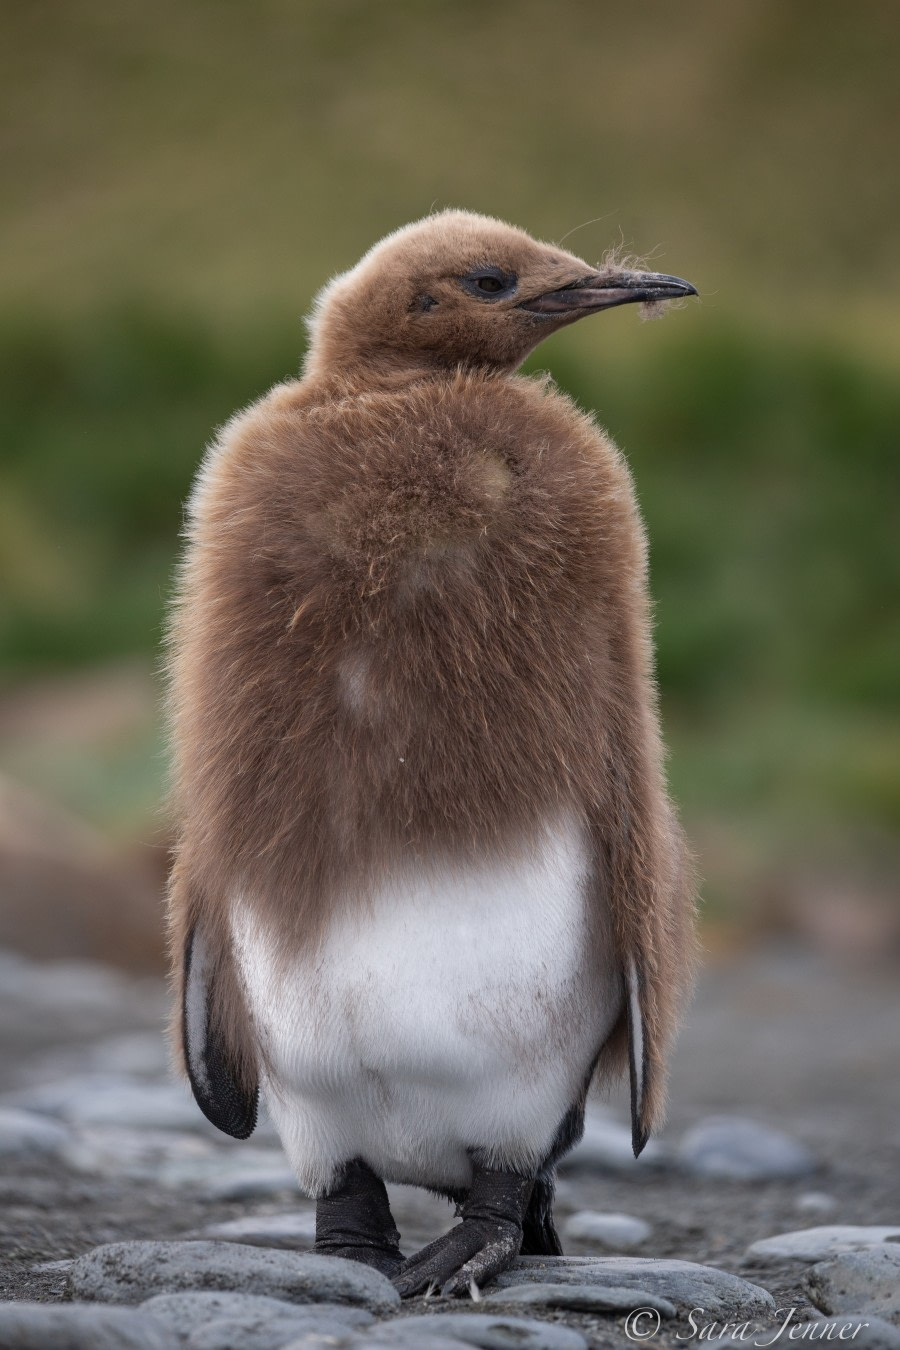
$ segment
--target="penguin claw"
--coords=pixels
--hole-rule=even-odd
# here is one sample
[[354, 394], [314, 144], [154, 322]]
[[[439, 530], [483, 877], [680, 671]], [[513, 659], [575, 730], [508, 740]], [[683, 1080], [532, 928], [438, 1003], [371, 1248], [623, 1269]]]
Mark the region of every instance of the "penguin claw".
[[507, 1268], [519, 1253], [522, 1236], [521, 1231], [515, 1224], [491, 1225], [491, 1230], [476, 1219], [466, 1219], [458, 1226], [405, 1261], [393, 1281], [402, 1299], [430, 1293], [437, 1287], [442, 1297], [456, 1297], [467, 1294], [475, 1295], [473, 1291]]

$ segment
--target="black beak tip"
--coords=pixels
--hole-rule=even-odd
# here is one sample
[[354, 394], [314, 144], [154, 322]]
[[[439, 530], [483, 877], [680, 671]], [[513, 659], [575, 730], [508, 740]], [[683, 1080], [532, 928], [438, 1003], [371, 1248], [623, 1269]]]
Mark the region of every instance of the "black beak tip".
[[697, 289], [689, 282], [680, 277], [664, 274], [634, 274], [634, 283], [639, 289], [643, 284], [652, 296], [656, 291], [656, 298], [662, 299], [666, 298], [675, 299], [699, 295]]

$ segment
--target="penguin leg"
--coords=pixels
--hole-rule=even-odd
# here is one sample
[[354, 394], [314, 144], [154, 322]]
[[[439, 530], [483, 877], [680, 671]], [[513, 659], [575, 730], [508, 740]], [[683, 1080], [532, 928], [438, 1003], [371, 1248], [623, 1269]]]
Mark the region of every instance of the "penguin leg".
[[535, 1178], [477, 1167], [471, 1188], [460, 1212], [463, 1222], [404, 1262], [393, 1283], [402, 1297], [410, 1297], [436, 1287], [444, 1297], [469, 1293], [473, 1285], [480, 1286], [508, 1267], [520, 1252], [523, 1238], [523, 1225]]
[[403, 1258], [399, 1248], [400, 1236], [393, 1219], [384, 1182], [358, 1157], [346, 1165], [336, 1186], [317, 1200], [315, 1252], [357, 1261], [374, 1267], [390, 1278], [400, 1269]]
[[555, 1186], [555, 1177], [552, 1167], [545, 1167], [538, 1173], [523, 1221], [523, 1237], [520, 1255], [560, 1256], [564, 1253], [553, 1217], [553, 1205]]

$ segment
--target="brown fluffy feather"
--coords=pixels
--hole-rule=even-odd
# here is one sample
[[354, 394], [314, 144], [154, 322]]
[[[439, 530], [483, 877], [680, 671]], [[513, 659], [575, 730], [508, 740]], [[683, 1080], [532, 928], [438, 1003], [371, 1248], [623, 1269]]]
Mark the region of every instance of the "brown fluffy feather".
[[[322, 308], [307, 376], [279, 386], [223, 429], [194, 492], [176, 614], [171, 629], [171, 706], [177, 762], [176, 809], [180, 839], [170, 894], [171, 938], [176, 986], [186, 937], [199, 922], [217, 959], [217, 1026], [243, 1082], [252, 1084], [262, 1057], [232, 963], [228, 935], [228, 898], [240, 894], [267, 917], [286, 959], [317, 939], [331, 909], [403, 858], [476, 857], [488, 849], [512, 851], [562, 806], [582, 816], [594, 840], [597, 897], [609, 897], [622, 964], [632, 955], [640, 972], [647, 1068], [641, 1129], [658, 1124], [664, 1108], [666, 1052], [691, 981], [694, 873], [665, 788], [653, 675], [644, 535], [627, 466], [605, 434], [547, 381], [510, 373], [526, 351], [506, 332], [495, 360], [459, 364], [459, 321], [445, 362], [416, 349], [413, 326], [396, 346], [360, 338], [384, 322], [382, 312], [366, 315], [366, 268], [362, 268], [362, 312], [352, 311], [346, 278]], [[624, 1023], [600, 1054], [599, 1074], [618, 1072], [625, 1064]], [[555, 284], [571, 255], [547, 248], [546, 276]], [[543, 246], [512, 232], [532, 264]]]

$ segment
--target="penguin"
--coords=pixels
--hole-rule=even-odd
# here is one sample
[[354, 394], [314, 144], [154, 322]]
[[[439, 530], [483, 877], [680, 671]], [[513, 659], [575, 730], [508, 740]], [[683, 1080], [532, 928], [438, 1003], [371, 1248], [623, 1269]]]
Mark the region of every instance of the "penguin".
[[[261, 1090], [301, 1189], [316, 1199], [316, 1251], [364, 1262], [389, 1276], [402, 1296], [473, 1293], [519, 1256], [562, 1253], [552, 1214], [555, 1163], [581, 1138], [588, 1087], [629, 1072], [635, 1155], [664, 1116], [667, 1053], [692, 982], [695, 880], [689, 851], [666, 790], [653, 670], [645, 537], [628, 467], [606, 434], [546, 377], [516, 373], [543, 338], [588, 315], [633, 302], [653, 303], [698, 294], [678, 277], [589, 263], [493, 218], [452, 210], [398, 229], [325, 287], [314, 303], [305, 369], [232, 418], [205, 454], [188, 504], [186, 543], [167, 641], [177, 843], [168, 897], [176, 1011], [173, 1036], [200, 1110], [238, 1140], [253, 1132]], [[455, 1201], [460, 1222], [422, 1251], [403, 1257], [385, 1182], [415, 1184]]]

